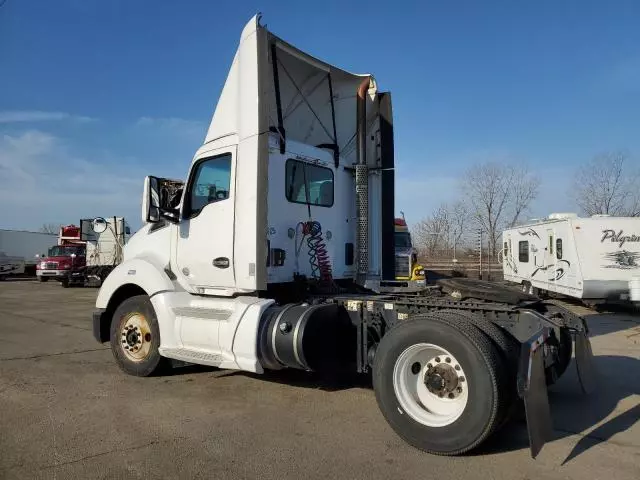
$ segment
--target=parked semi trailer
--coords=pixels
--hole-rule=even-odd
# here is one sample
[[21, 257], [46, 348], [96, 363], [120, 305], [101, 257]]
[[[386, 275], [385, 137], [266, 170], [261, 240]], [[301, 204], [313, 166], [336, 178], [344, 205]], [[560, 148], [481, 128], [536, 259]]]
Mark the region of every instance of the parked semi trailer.
[[640, 218], [599, 215], [583, 218], [571, 213], [550, 214], [546, 219], [527, 223], [504, 231], [502, 256], [504, 279], [521, 285], [523, 291], [533, 294], [544, 294], [551, 292], [580, 299], [587, 303], [599, 303], [608, 301], [640, 303]]
[[550, 302], [486, 282], [453, 279], [409, 293], [382, 293], [384, 287], [395, 283], [393, 122], [390, 93], [381, 91], [371, 74], [352, 74], [311, 56], [269, 32], [255, 16], [245, 27], [204, 142], [194, 155], [185, 182], [150, 176], [145, 179], [142, 202], [143, 227], [125, 244], [123, 262], [113, 269], [100, 288], [93, 317], [94, 338], [110, 343], [117, 365], [130, 375], [149, 376], [169, 366], [170, 359], [258, 373], [289, 368], [333, 374], [371, 372], [379, 409], [394, 430], [411, 445], [436, 454], [455, 455], [474, 449], [502, 427], [524, 399], [533, 456], [537, 454], [552, 430], [546, 387], [567, 370], [575, 343], [578, 374], [586, 391], [592, 389], [591, 353], [585, 320]]
[[15, 274], [29, 273], [34, 276], [36, 267], [41, 258], [47, 251], [49, 247], [55, 243], [56, 239], [55, 234], [28, 231], [0, 229], [0, 252], [4, 254], [5, 261], [2, 262], [6, 265], [11, 265], [11, 268], [7, 267], [0, 270], [0, 276]]

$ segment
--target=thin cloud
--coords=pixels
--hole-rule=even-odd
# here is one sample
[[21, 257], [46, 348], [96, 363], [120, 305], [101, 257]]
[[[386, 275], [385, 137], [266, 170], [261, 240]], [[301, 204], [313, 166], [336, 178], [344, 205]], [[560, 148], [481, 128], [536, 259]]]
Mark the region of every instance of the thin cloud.
[[0, 135], [0, 175], [2, 182], [0, 193], [0, 202], [3, 206], [0, 221], [1, 228], [15, 228], [36, 229], [44, 223], [77, 223], [79, 219], [94, 216], [123, 215], [134, 225], [138, 223], [143, 180], [145, 173], [130, 160], [126, 162], [118, 162], [103, 155], [98, 158], [78, 156], [72, 152], [69, 146], [63, 139], [39, 130], [29, 130], [16, 135]]
[[195, 120], [191, 120], [174, 117], [154, 117], [144, 116], [137, 119], [134, 125], [136, 128], [148, 130], [159, 131], [170, 134], [189, 137], [204, 138], [207, 125], [203, 122]]
[[63, 121], [73, 121], [83, 123], [95, 121], [95, 119], [87, 116], [75, 115], [69, 113], [63, 112], [31, 111], [0, 111], [0, 123], [15, 123]]

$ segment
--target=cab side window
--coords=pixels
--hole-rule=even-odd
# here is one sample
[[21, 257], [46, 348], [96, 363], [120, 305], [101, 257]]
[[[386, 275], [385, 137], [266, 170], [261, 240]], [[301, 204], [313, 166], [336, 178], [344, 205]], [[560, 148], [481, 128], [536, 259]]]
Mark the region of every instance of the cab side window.
[[331, 207], [334, 202], [334, 182], [333, 171], [328, 168], [292, 159], [288, 159], [286, 163], [286, 197], [289, 202], [296, 203], [308, 204], [324, 207]]
[[197, 164], [189, 189], [189, 216], [196, 216], [207, 204], [223, 201], [229, 198], [231, 182], [231, 166], [232, 154], [225, 154], [218, 156], [209, 158], [202, 160]]

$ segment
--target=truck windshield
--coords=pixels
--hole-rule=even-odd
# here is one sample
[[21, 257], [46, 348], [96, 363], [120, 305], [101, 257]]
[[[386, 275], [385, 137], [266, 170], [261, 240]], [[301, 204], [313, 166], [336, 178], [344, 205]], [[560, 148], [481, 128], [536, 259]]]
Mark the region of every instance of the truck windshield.
[[412, 248], [410, 233], [406, 232], [395, 232], [394, 243], [395, 241], [395, 247], [398, 248]]
[[80, 255], [83, 254], [83, 248], [75, 246], [55, 246], [50, 248], [48, 252], [48, 256], [52, 257], [57, 256], [69, 256], [72, 254]]

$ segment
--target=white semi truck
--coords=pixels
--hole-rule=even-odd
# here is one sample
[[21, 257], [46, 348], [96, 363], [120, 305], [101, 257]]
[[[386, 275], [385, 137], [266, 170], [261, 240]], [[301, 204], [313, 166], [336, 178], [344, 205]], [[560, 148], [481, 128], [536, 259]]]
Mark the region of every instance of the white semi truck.
[[142, 208], [143, 226], [124, 247], [124, 260], [103, 281], [93, 315], [93, 333], [98, 342], [110, 342], [116, 364], [130, 375], [149, 376], [170, 365], [170, 359], [256, 373], [287, 368], [328, 373], [372, 372], [376, 401], [389, 424], [408, 443], [427, 452], [450, 455], [468, 452], [500, 429], [523, 398], [534, 457], [551, 434], [551, 424], [546, 387], [567, 369], [575, 343], [578, 371], [585, 391], [592, 389], [591, 354], [585, 321], [554, 304], [486, 282], [451, 280], [410, 293], [383, 293], [397, 285], [394, 269], [394, 181], [393, 126], [390, 93], [379, 91], [373, 76], [352, 74], [308, 55], [267, 30], [256, 16], [246, 25], [204, 142], [195, 154], [185, 182], [155, 177], [145, 178]]

